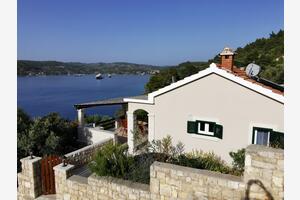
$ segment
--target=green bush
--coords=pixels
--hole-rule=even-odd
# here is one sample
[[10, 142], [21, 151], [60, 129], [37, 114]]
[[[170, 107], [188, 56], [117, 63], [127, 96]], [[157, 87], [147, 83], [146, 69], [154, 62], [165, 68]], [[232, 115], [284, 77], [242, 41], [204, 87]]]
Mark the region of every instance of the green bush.
[[245, 159], [245, 149], [243, 148], [241, 149], [236, 152], [230, 152], [229, 154], [233, 160], [232, 165], [233, 165], [233, 169], [237, 175], [241, 175], [244, 171]]
[[231, 168], [228, 166], [226, 164], [221, 158], [212, 152], [206, 153], [205, 153], [201, 151], [193, 151], [193, 152], [180, 155], [178, 158], [172, 160], [171, 164], [175, 164], [183, 166], [195, 168], [200, 169], [204, 169], [208, 170], [215, 171], [227, 174], [231, 173]]
[[125, 176], [124, 178], [131, 181], [138, 182], [146, 184], [149, 184], [150, 180], [150, 166], [156, 161], [165, 162], [167, 158], [167, 156], [163, 154], [155, 153], [144, 153], [142, 154], [141, 154], [134, 156], [134, 162], [130, 167], [129, 171], [128, 172]]
[[94, 161], [92, 161], [89, 165], [90, 170], [95, 173], [99, 176], [110, 176], [120, 178], [124, 178], [125, 176], [129, 171], [130, 167], [133, 163], [133, 161], [134, 161], [132, 156], [128, 155], [128, 147], [127, 145], [115, 144], [115, 145], [111, 142], [103, 146], [103, 148], [98, 151], [95, 156]]
[[149, 144], [148, 149], [149, 147], [150, 152], [157, 153], [160, 155], [164, 155], [170, 158], [175, 158], [181, 155], [184, 151], [184, 146], [182, 142], [178, 142], [175, 147], [174, 145], [173, 147], [172, 138], [170, 135], [168, 135], [164, 138], [161, 139], [163, 140], [154, 140], [150, 143]]
[[[141, 153], [141, 154], [133, 156], [128, 155], [128, 147], [123, 145], [115, 145], [112, 143], [106, 144], [102, 149], [98, 151], [93, 162], [90, 163], [90, 170], [100, 176], [110, 176], [147, 184], [150, 182], [150, 166], [156, 161], [169, 163], [193, 168], [210, 170], [226, 174], [241, 175], [242, 173], [238, 167], [241, 165], [235, 164], [233, 168], [229, 166], [218, 156], [212, 152], [207, 153], [200, 151], [195, 151], [188, 153], [183, 153], [184, 147], [180, 141], [176, 146], [173, 146], [171, 137], [169, 135], [161, 140], [152, 141], [148, 146], [148, 150]], [[238, 157], [242, 153], [239, 151], [236, 153], [230, 153], [234, 156], [235, 162], [241, 162], [242, 158]]]
[[20, 159], [29, 155], [30, 151], [36, 156], [43, 156], [49, 154], [55, 154], [62, 155], [69, 152], [74, 151], [82, 146], [77, 140], [77, 128], [78, 124], [74, 121], [71, 121], [63, 118], [57, 113], [50, 113], [45, 116], [33, 119], [31, 119], [29, 115], [25, 113], [22, 109], [18, 108], [17, 117], [17, 147], [18, 171], [22, 170], [21, 169]]

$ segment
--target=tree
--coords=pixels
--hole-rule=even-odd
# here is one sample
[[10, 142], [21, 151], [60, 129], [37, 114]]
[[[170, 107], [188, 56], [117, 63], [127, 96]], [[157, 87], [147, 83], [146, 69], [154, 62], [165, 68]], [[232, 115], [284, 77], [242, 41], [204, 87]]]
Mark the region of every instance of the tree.
[[[78, 148], [79, 144], [77, 142], [77, 123], [67, 120], [63, 118], [57, 113], [51, 113], [43, 117], [32, 120], [30, 118], [25, 112], [20, 109], [18, 109], [18, 160], [23, 157], [27, 156], [31, 150], [35, 156], [41, 156], [51, 154], [56, 154], [61, 155], [72, 151]], [[19, 162], [18, 165], [19, 168]]]
[[162, 71], [158, 74], [151, 77], [149, 81], [146, 85], [145, 88], [147, 93], [152, 92], [159, 89], [160, 88], [164, 87], [172, 83], [172, 77], [176, 78], [175, 79], [175, 80], [179, 80], [179, 76], [176, 69], [174, 68], [167, 68], [169, 69], [160, 70]]
[[76, 143], [77, 135], [77, 126], [74, 122], [70, 122], [70, 121], [62, 118], [56, 113], [51, 113], [46, 116], [36, 119], [34, 123], [31, 127], [29, 133], [29, 137], [33, 143], [32, 147], [35, 153], [42, 154], [42, 155], [54, 153], [61, 154], [69, 150]]
[[26, 112], [25, 114], [25, 111], [20, 108], [18, 108], [17, 111], [17, 130], [18, 136], [21, 136], [22, 134], [26, 134], [27, 131], [30, 126], [33, 122], [30, 117]]
[[179, 64], [178, 74], [180, 78], [181, 79], [182, 79], [193, 74], [197, 73], [199, 70], [194, 64], [190, 62], [186, 62], [186, 63]]
[[17, 111], [17, 155], [18, 171], [20, 171], [20, 164], [21, 164], [19, 160], [29, 154], [29, 152], [30, 146], [28, 146], [30, 143], [27, 138], [28, 138], [28, 133], [29, 129], [33, 122], [30, 118], [31, 117], [27, 114], [20, 108], [18, 108]]

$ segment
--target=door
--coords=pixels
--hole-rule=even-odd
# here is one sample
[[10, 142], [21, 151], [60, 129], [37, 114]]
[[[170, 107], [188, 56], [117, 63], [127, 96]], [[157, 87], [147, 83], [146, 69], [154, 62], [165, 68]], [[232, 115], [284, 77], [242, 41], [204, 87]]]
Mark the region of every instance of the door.
[[42, 193], [45, 194], [55, 194], [55, 180], [53, 167], [61, 163], [62, 161], [60, 157], [56, 155], [51, 155], [44, 157], [41, 162], [41, 170], [42, 188]]

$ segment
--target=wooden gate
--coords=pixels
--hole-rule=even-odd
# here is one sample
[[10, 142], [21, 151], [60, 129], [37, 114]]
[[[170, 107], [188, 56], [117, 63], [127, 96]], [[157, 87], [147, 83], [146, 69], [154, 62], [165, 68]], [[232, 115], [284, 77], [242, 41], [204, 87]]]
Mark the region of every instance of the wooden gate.
[[44, 157], [41, 162], [41, 172], [42, 186], [42, 190], [43, 194], [55, 194], [55, 179], [53, 167], [61, 163], [62, 161], [60, 157], [56, 155], [49, 155], [51, 156]]

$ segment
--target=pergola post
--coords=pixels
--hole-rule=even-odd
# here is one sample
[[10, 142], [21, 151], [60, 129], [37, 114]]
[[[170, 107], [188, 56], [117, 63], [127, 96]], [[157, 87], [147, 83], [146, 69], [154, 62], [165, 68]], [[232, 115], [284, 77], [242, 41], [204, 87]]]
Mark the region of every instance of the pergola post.
[[128, 149], [129, 147], [128, 152], [131, 154], [135, 153], [134, 152], [134, 130], [135, 116], [133, 112], [128, 112], [127, 110], [127, 139]]
[[84, 130], [84, 110], [82, 107], [81, 109], [77, 109], [78, 126], [78, 140], [81, 141], [85, 141]]
[[155, 134], [155, 125], [154, 127], [155, 119], [155, 115], [151, 113], [149, 113], [148, 116], [148, 141], [151, 142], [153, 141], [155, 137], [154, 132]]

